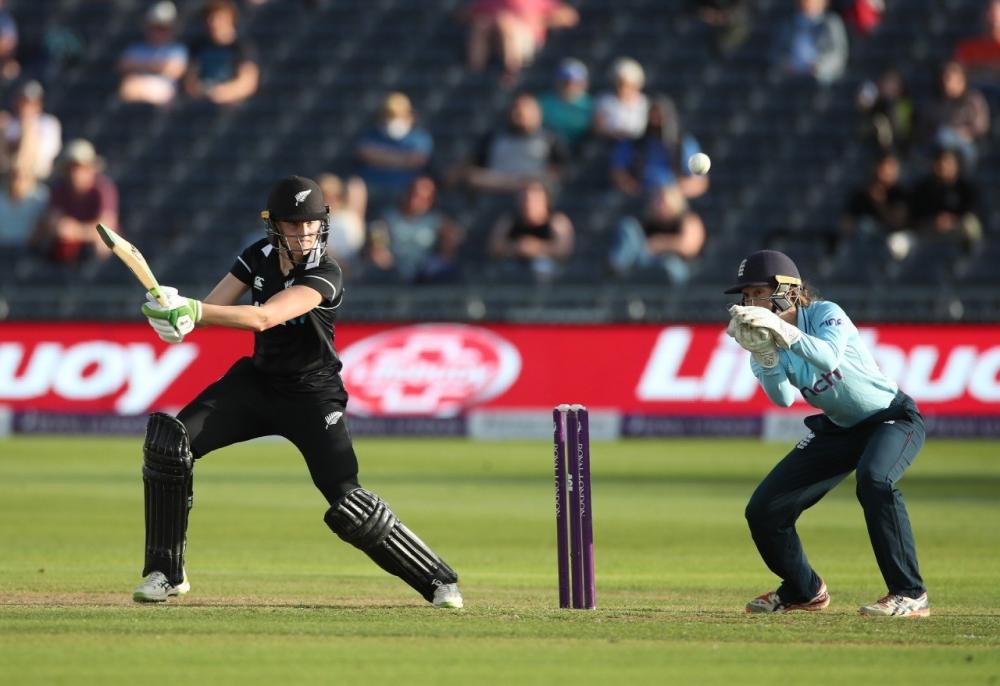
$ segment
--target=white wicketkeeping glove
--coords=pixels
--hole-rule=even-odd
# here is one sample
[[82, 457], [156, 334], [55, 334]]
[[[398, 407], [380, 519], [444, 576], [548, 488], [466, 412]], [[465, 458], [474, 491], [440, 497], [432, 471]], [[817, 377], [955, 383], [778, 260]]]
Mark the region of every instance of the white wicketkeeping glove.
[[730, 320], [727, 330], [727, 334], [734, 338], [739, 345], [750, 352], [753, 358], [763, 367], [769, 369], [774, 368], [778, 363], [778, 352], [771, 334], [769, 330], [756, 328], [744, 324], [740, 324], [735, 317]]
[[779, 347], [788, 349], [802, 338], [802, 333], [797, 327], [784, 321], [775, 313], [765, 308], [754, 306], [747, 306], [733, 305], [729, 311], [731, 315], [738, 323], [747, 325], [751, 327], [768, 330]]

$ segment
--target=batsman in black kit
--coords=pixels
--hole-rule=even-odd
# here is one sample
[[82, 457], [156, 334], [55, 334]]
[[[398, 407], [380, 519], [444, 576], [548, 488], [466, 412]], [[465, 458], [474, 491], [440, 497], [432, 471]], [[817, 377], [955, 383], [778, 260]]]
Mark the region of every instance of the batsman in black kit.
[[[252, 358], [242, 358], [174, 417], [159, 412], [150, 415], [143, 449], [146, 528], [144, 582], [133, 592], [136, 602], [159, 602], [190, 590], [184, 567], [187, 521], [193, 495], [192, 476], [195, 461], [219, 448], [264, 435], [281, 435], [292, 442], [304, 457], [313, 481], [329, 503], [324, 520], [333, 532], [371, 557], [384, 570], [399, 577], [437, 607], [460, 608], [463, 603], [454, 571], [398, 519], [384, 500], [359, 485], [357, 460], [346, 422], [347, 395], [339, 373], [342, 366], [333, 344], [333, 324], [343, 297], [341, 268], [326, 253], [329, 208], [324, 204], [320, 187], [310, 179], [294, 176], [278, 181], [269, 195], [265, 212], [266, 237], [246, 248], [204, 302], [183, 297], [166, 286], [167, 307], [148, 296], [141, 310], [162, 339], [177, 344], [199, 324], [254, 330], [255, 344]], [[249, 289], [254, 305], [236, 304]]]

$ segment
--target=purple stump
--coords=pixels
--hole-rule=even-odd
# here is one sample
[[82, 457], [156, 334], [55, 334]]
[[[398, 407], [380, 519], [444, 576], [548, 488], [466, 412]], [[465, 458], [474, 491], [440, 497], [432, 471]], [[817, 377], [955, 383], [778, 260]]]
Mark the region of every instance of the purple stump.
[[575, 464], [577, 472], [578, 505], [581, 533], [583, 557], [583, 581], [584, 603], [582, 607], [593, 610], [596, 606], [596, 586], [592, 513], [591, 474], [589, 434], [589, 414], [586, 408], [578, 406], [578, 436], [575, 445]]
[[566, 436], [561, 406], [553, 409], [554, 441], [555, 503], [558, 575], [559, 591], [559, 608], [570, 608], [570, 601], [569, 556], [567, 534], [567, 508], [566, 475], [567, 471]]
[[578, 609], [584, 608], [584, 566], [582, 521], [579, 507], [580, 495], [580, 476], [577, 467], [577, 446], [580, 439], [579, 435], [580, 431], [579, 416], [574, 404], [567, 414], [567, 457], [568, 463], [567, 489], [569, 518], [571, 585], [572, 607]]

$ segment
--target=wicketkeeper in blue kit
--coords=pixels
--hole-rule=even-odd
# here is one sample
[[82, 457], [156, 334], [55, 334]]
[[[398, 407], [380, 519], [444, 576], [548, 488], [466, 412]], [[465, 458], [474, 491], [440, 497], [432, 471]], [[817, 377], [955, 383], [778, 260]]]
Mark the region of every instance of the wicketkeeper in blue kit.
[[809, 432], [772, 470], [757, 487], [746, 508], [746, 517], [755, 543], [766, 565], [782, 580], [779, 587], [748, 602], [747, 613], [775, 613], [822, 610], [831, 603], [826, 584], [809, 563], [794, 525], [798, 517], [856, 469], [857, 497], [862, 507], [874, 553], [887, 588], [887, 595], [859, 609], [863, 615], [924, 617], [930, 614], [927, 592], [919, 571], [914, 538], [903, 498], [896, 484], [920, 451], [925, 437], [924, 422], [915, 402], [881, 372], [852, 322], [838, 304], [818, 299], [803, 282], [795, 264], [787, 255], [768, 249], [749, 255], [739, 266], [736, 284], [725, 293], [742, 294], [742, 303], [729, 308], [732, 318], [726, 332], [751, 353], [751, 369], [774, 404], [788, 407], [799, 394], [822, 413], [805, 418]]

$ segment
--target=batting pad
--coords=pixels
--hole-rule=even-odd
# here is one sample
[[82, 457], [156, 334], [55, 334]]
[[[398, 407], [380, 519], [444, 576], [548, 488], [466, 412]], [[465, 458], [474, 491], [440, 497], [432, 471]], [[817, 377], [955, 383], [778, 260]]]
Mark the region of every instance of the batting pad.
[[330, 529], [343, 540], [365, 552], [384, 570], [399, 577], [424, 597], [428, 602], [432, 601], [435, 589], [440, 585], [454, 583], [458, 580], [457, 574], [418, 537], [402, 524], [386, 503], [377, 495], [361, 487], [350, 492], [326, 512], [325, 520]]
[[183, 424], [174, 417], [161, 413], [152, 413], [148, 421], [143, 451], [144, 458], [143, 473], [145, 504], [145, 562], [143, 577], [157, 570], [166, 575], [172, 585], [179, 585], [183, 580], [184, 550], [190, 500], [192, 493], [192, 460], [187, 433]]

